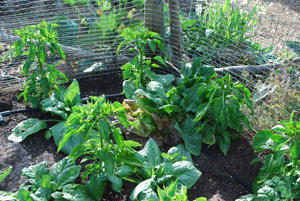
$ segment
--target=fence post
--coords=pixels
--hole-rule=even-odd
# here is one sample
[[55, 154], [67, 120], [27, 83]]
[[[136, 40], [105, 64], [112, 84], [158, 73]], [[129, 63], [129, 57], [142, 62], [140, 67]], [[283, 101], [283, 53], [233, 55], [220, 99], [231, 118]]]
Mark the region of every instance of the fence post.
[[146, 0], [145, 3], [144, 8], [145, 8], [144, 12], [145, 22], [145, 27], [149, 29], [151, 31], [156, 32], [162, 37], [163, 37], [164, 19], [164, 14], [163, 16], [164, 9], [164, 5], [163, 0]]
[[[150, 31], [158, 33], [161, 37], [163, 37], [164, 31], [164, 4], [163, 0], [145, 0], [144, 9], [145, 7], [144, 11], [145, 27], [149, 29]], [[157, 48], [157, 49], [154, 55], [148, 46], [148, 48], [146, 50], [146, 56], [149, 57], [153, 57], [157, 55], [161, 55], [162, 52]]]
[[182, 44], [181, 31], [179, 15], [179, 5], [178, 0], [168, 0], [169, 6], [170, 25], [171, 29], [170, 39], [171, 49], [171, 62], [179, 69], [181, 68], [182, 52]]

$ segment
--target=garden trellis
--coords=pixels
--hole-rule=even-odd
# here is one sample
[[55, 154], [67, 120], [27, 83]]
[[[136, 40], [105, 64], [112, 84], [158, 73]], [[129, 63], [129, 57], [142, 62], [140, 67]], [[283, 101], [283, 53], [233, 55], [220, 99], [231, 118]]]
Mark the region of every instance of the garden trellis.
[[0, 91], [7, 92], [22, 88], [25, 79], [19, 71], [25, 61], [23, 57], [14, 57], [12, 52], [13, 44], [20, 38], [12, 33], [13, 30], [39, 24], [43, 20], [58, 24], [57, 31], [58, 41], [66, 55], [65, 62], [57, 57], [49, 55], [46, 60], [49, 63], [64, 62], [57, 68], [73, 78], [87, 77], [100, 74], [108, 76], [112, 73], [120, 72], [120, 66], [133, 59], [132, 52], [122, 49], [116, 54], [119, 44], [123, 41], [122, 32], [126, 27], [137, 28], [145, 27], [160, 34], [165, 47], [164, 51], [156, 53], [166, 58], [170, 72], [176, 73], [185, 62], [190, 62], [197, 57], [201, 57], [203, 64], [215, 67], [217, 72], [221, 76], [228, 72], [237, 80], [241, 81], [251, 90], [254, 102], [256, 126], [260, 128], [268, 128], [288, 117], [293, 110], [297, 111], [294, 117], [300, 117], [300, 107], [299, 100], [300, 96], [299, 65], [300, 44], [299, 39], [300, 28], [296, 18], [288, 22], [284, 21], [261, 4], [256, 4], [252, 2], [245, 3], [240, 1], [216, 0], [196, 1], [178, 0], [60, 0], [5, 0], [0, 3], [0, 42], [2, 46], [0, 60]]

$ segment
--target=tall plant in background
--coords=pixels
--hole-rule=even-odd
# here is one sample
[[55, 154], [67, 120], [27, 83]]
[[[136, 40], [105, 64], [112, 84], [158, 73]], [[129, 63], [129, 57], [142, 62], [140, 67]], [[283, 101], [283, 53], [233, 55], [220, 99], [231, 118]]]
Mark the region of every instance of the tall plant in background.
[[161, 56], [156, 56], [153, 58], [146, 58], [146, 50], [147, 44], [153, 53], [157, 52], [156, 51], [157, 47], [163, 52], [163, 44], [161, 40], [162, 38], [156, 33], [152, 32], [147, 29], [141, 30], [135, 30], [127, 28], [123, 32], [123, 36], [125, 40], [119, 45], [117, 52], [118, 53], [123, 45], [127, 43], [130, 48], [130, 51], [135, 51], [139, 54], [135, 56], [133, 61], [127, 63], [120, 68], [124, 70], [123, 75], [123, 79], [125, 80], [123, 84], [124, 92], [127, 98], [130, 98], [135, 90], [140, 88], [141, 86], [145, 87], [151, 80], [153, 76], [153, 71], [152, 73], [151, 68], [160, 68], [160, 65], [152, 62], [155, 60], [166, 67], [168, 67], [164, 60]]
[[[42, 21], [41, 23], [35, 26], [29, 26], [25, 28], [18, 30], [14, 30], [13, 33], [20, 36], [22, 38], [14, 43], [16, 56], [27, 55], [28, 57], [24, 64], [22, 69], [24, 76], [27, 76], [28, 71], [32, 68], [34, 62], [37, 61], [37, 69], [31, 73], [29, 77], [26, 81], [24, 85], [24, 91], [20, 94], [19, 98], [23, 96], [25, 101], [26, 106], [30, 102], [32, 103], [32, 107], [38, 107], [39, 101], [52, 95], [55, 89], [59, 91], [64, 89], [60, 84], [66, 83], [68, 80], [67, 76], [55, 69], [56, 64], [51, 65], [47, 64], [47, 68], [44, 67], [45, 62], [47, 54], [46, 55], [46, 50], [50, 51], [53, 56], [57, 54], [63, 59], [65, 59], [65, 55], [62, 49], [58, 44], [57, 40], [56, 33], [53, 28], [57, 26], [57, 25], [49, 23]], [[25, 47], [29, 47], [27, 51], [23, 51]]]

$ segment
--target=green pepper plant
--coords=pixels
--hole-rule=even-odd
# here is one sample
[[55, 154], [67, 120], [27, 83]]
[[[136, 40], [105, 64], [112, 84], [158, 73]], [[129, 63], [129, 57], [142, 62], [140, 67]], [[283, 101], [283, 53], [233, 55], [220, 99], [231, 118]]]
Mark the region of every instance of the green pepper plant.
[[134, 91], [142, 86], [145, 87], [151, 80], [153, 76], [153, 71], [152, 73], [151, 68], [160, 68], [160, 65], [153, 63], [152, 59], [167, 67], [167, 64], [161, 56], [156, 56], [153, 58], [147, 58], [145, 52], [148, 45], [153, 53], [155, 54], [157, 45], [162, 52], [163, 50], [163, 44], [161, 40], [162, 38], [157, 33], [149, 31], [148, 29], [143, 30], [126, 28], [123, 32], [124, 41], [119, 45], [117, 52], [118, 54], [123, 44], [134, 45], [130, 49], [130, 51], [137, 51], [138, 55], [135, 56], [133, 61], [127, 63], [120, 68], [124, 70], [123, 75], [123, 79], [125, 80], [123, 84], [123, 89], [125, 94], [127, 98], [131, 98]]
[[[57, 26], [56, 24], [47, 23], [46, 21], [42, 21], [40, 24], [33, 26], [29, 26], [25, 28], [19, 30], [15, 30], [12, 32], [22, 38], [14, 43], [16, 56], [27, 55], [28, 57], [24, 64], [22, 69], [24, 76], [26, 76], [35, 60], [37, 63], [37, 69], [31, 73], [29, 77], [26, 81], [24, 85], [24, 90], [18, 98], [24, 97], [25, 102], [26, 106], [30, 101], [32, 103], [32, 107], [37, 107], [40, 101], [51, 96], [54, 90], [64, 90], [61, 84], [65, 83], [69, 80], [66, 75], [54, 68], [58, 64], [47, 64], [47, 68], [44, 67], [45, 62], [47, 55], [47, 48], [53, 56], [57, 54], [63, 59], [65, 59], [65, 55], [62, 49], [58, 44], [57, 40], [56, 33], [53, 28]], [[28, 51], [21, 51], [25, 48], [22, 47], [28, 47]]]

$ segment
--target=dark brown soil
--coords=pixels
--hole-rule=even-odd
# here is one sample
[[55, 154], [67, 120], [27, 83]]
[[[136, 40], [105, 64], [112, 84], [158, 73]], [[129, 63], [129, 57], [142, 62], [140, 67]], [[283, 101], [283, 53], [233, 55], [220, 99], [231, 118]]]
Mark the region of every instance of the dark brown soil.
[[[199, 157], [194, 156], [193, 158], [195, 165], [203, 174], [198, 181], [188, 192], [189, 199], [192, 200], [201, 196], [209, 198], [212, 200], [234, 200], [250, 192], [247, 189], [236, 181], [232, 176], [225, 171], [223, 167], [206, 152], [203, 149]], [[249, 164], [256, 156], [253, 151], [252, 144], [253, 132], [247, 132], [239, 138], [233, 141], [227, 157], [222, 154], [218, 147], [211, 147], [209, 150], [236, 175], [243, 180], [250, 186], [258, 173], [261, 164], [257, 164], [251, 165]], [[33, 165], [46, 160], [50, 166], [66, 156], [62, 153], [56, 153], [57, 148], [52, 139], [46, 141], [43, 131], [28, 138], [19, 144], [28, 152], [31, 157], [31, 164]], [[116, 94], [122, 92], [122, 80], [120, 72], [115, 74], [82, 79], [78, 79], [80, 85], [82, 98], [90, 95], [97, 96], [101, 94]], [[0, 139], [0, 146], [4, 146], [8, 141], [7, 137], [10, 135], [11, 131], [16, 125], [22, 121], [32, 117], [44, 119], [50, 118], [52, 115], [45, 115], [39, 112], [30, 113], [17, 114], [5, 117], [5, 124], [0, 128], [1, 132]], [[24, 109], [24, 100], [17, 101], [19, 92], [9, 93], [4, 94], [0, 92], [0, 111]], [[103, 200], [112, 201], [122, 201], [129, 200], [129, 197], [135, 185], [131, 183], [124, 181], [123, 189], [121, 194], [112, 191], [109, 185], [108, 185], [104, 195]], [[9, 191], [11, 189], [0, 189], [1, 190]], [[5, 156], [5, 153], [0, 154]]]

